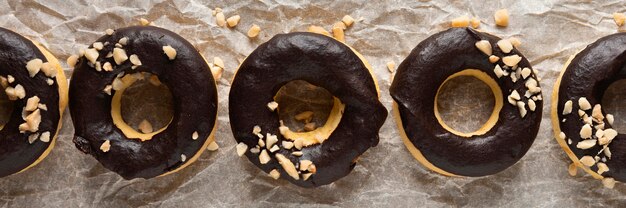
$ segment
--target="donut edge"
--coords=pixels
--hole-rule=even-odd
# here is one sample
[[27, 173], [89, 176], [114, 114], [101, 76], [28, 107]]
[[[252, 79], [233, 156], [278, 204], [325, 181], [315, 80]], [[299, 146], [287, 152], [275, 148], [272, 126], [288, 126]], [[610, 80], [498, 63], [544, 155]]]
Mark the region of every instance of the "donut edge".
[[396, 101], [393, 101], [392, 108], [392, 113], [398, 130], [401, 138], [406, 147], [414, 158], [423, 166], [430, 170], [445, 176], [452, 177], [464, 177], [464, 176], [451, 173], [444, 170], [436, 166], [426, 159], [423, 155], [420, 150], [416, 148], [414, 144], [410, 141], [403, 127], [403, 124]]
[[576, 167], [582, 169], [596, 179], [601, 179], [605, 178], [602, 175], [598, 174], [582, 164], [578, 158], [571, 150], [564, 140], [559, 139], [559, 135], [561, 132], [560, 124], [558, 116], [559, 90], [562, 78], [564, 74], [569, 66], [571, 62], [580, 52], [580, 50], [573, 55], [570, 56], [562, 68], [559, 75], [556, 80], [553, 86], [553, 91], [551, 97], [551, 108], [550, 112], [551, 118], [551, 123], [555, 139], [567, 155], [571, 161], [575, 164]]
[[68, 103], [68, 83], [63, 69], [58, 59], [43, 46], [39, 42], [31, 40], [31, 41], [40, 51], [44, 55], [50, 64], [51, 62], [57, 71], [56, 79], [58, 88], [59, 96], [59, 116], [60, 116], [55, 134], [51, 140], [50, 144], [46, 150], [40, 155], [38, 159], [25, 168], [16, 173], [21, 173], [35, 166], [44, 160], [49, 154], [55, 146], [58, 135], [61, 130], [63, 122], [63, 115]]
[[[219, 104], [217, 104], [215, 109], [216, 113], [213, 127], [209, 135], [204, 143], [198, 151], [189, 159], [180, 166], [173, 170], [166, 172], [155, 177], [156, 178], [157, 178], [169, 175], [177, 172], [187, 167], [196, 161], [207, 149], [210, 143], [215, 142], [215, 133], [218, 127], [219, 108]], [[216, 90], [217, 102], [219, 103], [219, 95], [217, 81], [211, 72], [211, 75], [214, 79], [214, 83]], [[199, 52], [198, 52], [203, 59], [207, 65], [208, 67], [208, 62], [204, 56]]]

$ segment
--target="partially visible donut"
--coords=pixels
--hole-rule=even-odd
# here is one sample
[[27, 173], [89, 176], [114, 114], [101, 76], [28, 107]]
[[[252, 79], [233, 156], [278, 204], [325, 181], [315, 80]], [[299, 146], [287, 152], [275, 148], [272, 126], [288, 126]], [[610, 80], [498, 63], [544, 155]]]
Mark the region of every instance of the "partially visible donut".
[[[483, 176], [497, 173], [511, 166], [521, 159], [531, 146], [538, 132], [542, 113], [542, 95], [536, 75], [527, 59], [507, 40], [503, 40], [495, 36], [468, 28], [453, 28], [436, 34], [419, 43], [399, 67], [390, 88], [390, 93], [394, 100], [394, 114], [403, 140], [408, 149], [419, 162], [432, 171], [449, 176]], [[469, 133], [459, 132], [446, 125], [440, 117], [437, 107], [437, 96], [442, 85], [447, 81], [458, 76], [474, 76], [487, 84], [491, 89], [495, 97], [495, 107], [489, 119], [479, 130]]]
[[22, 36], [6, 29], [0, 27], [0, 83], [10, 100], [14, 100], [13, 109], [8, 122], [0, 128], [0, 177], [23, 171], [41, 162], [53, 149], [57, 136], [62, 124], [61, 119], [67, 103], [67, 81], [58, 60], [40, 44], [33, 42]]
[[615, 180], [626, 183], [626, 135], [619, 133], [612, 128], [613, 116], [605, 112], [601, 104], [604, 93], [610, 85], [616, 81], [626, 78], [626, 34], [619, 33], [604, 37], [591, 44], [568, 60], [554, 86], [551, 112], [554, 134], [557, 141], [567, 154], [575, 166], [584, 170], [595, 178], [604, 179], [605, 185], [612, 187]]
[[[117, 173], [126, 179], [137, 178], [150, 178], [175, 172], [193, 163], [213, 140], [217, 116], [217, 96], [216, 85], [206, 61], [191, 44], [177, 34], [161, 28], [149, 26], [135, 26], [115, 30], [100, 38], [81, 56], [73, 74], [70, 87], [70, 109], [75, 129], [74, 142], [77, 148], [85, 153], [93, 155], [103, 166]], [[134, 73], [148, 72], [158, 77], [160, 81], [169, 88], [173, 96], [174, 116], [168, 125], [151, 133], [140, 133], [124, 122], [120, 114], [120, 101], [123, 90], [136, 80]]]
[[[315, 187], [331, 183], [347, 175], [354, 167], [359, 156], [378, 143], [378, 131], [387, 117], [387, 111], [378, 99], [378, 87], [369, 65], [362, 56], [348, 46], [332, 38], [318, 34], [297, 32], [277, 35], [267, 42], [261, 45], [246, 58], [240, 66], [232, 83], [229, 98], [229, 113], [231, 126], [240, 156], [245, 154], [251, 162], [276, 179], [281, 177], [301, 187]], [[275, 96], [281, 87], [294, 80], [302, 80], [327, 90], [334, 96], [334, 106], [324, 126], [309, 132], [295, 132], [280, 123], [278, 112], [282, 106], [276, 106]]]

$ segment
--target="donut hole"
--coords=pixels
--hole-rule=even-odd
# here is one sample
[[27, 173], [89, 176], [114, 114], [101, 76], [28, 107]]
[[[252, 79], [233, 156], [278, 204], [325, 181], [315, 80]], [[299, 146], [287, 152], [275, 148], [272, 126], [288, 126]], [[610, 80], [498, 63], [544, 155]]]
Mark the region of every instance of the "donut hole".
[[14, 105], [14, 101], [10, 100], [7, 95], [5, 91], [5, 87], [1, 87], [2, 91], [2, 93], [0, 93], [0, 129], [9, 122], [12, 112], [13, 114]]
[[279, 89], [274, 99], [278, 104], [278, 116], [285, 126], [289, 127], [290, 130], [296, 132], [305, 132], [312, 131], [317, 128], [326, 124], [334, 103], [333, 95], [327, 90], [302, 80], [297, 80], [293, 81], [290, 81]]
[[493, 92], [489, 86], [482, 80], [472, 76], [461, 75], [450, 79], [443, 83], [438, 92], [435, 104], [440, 117], [444, 124], [453, 129], [459, 132], [468, 134], [479, 130], [485, 125], [494, 111], [495, 103], [495, 97]]
[[[166, 127], [172, 119], [174, 114], [173, 105], [173, 97], [168, 87], [160, 82], [157, 76], [145, 72], [143, 73], [137, 73], [125, 76], [134, 76], [134, 82], [124, 89], [121, 96], [120, 105], [120, 111], [123, 121], [138, 132], [143, 133], [150, 133]], [[152, 131], [149, 131], [146, 122], [148, 123]]]
[[624, 105], [626, 102], [626, 79], [622, 79], [614, 82], [608, 86], [603, 95], [601, 100], [604, 113], [613, 115], [614, 121], [612, 127], [614, 129], [621, 133], [626, 133], [626, 105]]

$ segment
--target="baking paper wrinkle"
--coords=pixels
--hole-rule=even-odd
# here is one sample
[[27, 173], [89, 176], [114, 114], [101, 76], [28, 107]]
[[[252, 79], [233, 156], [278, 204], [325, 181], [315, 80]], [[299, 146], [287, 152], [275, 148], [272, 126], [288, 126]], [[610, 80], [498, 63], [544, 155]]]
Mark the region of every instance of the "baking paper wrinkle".
[[[178, 33], [194, 45], [211, 62], [216, 55], [225, 61], [226, 69], [218, 82], [219, 105], [216, 139], [221, 149], [215, 152], [206, 152], [192, 165], [176, 174], [148, 180], [138, 179], [127, 181], [103, 167], [92, 157], [77, 150], [72, 142], [73, 129], [69, 112], [65, 113], [61, 132], [55, 149], [41, 164], [23, 173], [0, 179], [0, 207], [239, 207], [248, 206], [271, 207], [441, 207], [456, 206], [479, 207], [583, 207], [596, 206], [619, 207], [626, 205], [626, 188], [620, 183], [612, 190], [602, 188], [602, 184], [579, 171], [579, 177], [570, 177], [567, 172], [569, 160], [553, 138], [549, 115], [552, 87], [560, 69], [569, 56], [601, 37], [618, 32], [610, 14], [614, 12], [626, 12], [626, 2], [614, 0], [605, 1], [513, 0], [489, 1], [367, 1], [363, 0], [345, 1], [248, 0], [204, 1], [193, 0], [131, 1], [118, 0], [89, 2], [73, 0], [63, 1], [31, 0], [0, 0], [0, 25], [46, 45], [62, 62], [68, 76], [72, 73], [63, 61], [103, 35], [106, 29], [137, 25], [140, 18], [145, 18], [157, 25]], [[380, 143], [366, 152], [350, 175], [332, 184], [314, 189], [299, 188], [283, 180], [275, 180], [235, 153], [235, 144], [228, 121], [228, 100], [229, 84], [239, 63], [259, 45], [277, 34], [294, 31], [305, 31], [309, 25], [320, 25], [328, 30], [347, 13], [359, 21], [345, 31], [347, 43], [363, 54], [373, 67], [381, 88], [381, 101], [390, 111], [392, 100], [389, 94], [390, 74], [386, 67], [387, 62], [394, 61], [397, 67], [417, 44], [431, 35], [448, 28], [448, 21], [461, 15], [480, 18], [482, 30], [504, 38], [513, 36], [522, 39], [521, 51], [539, 72], [544, 99], [543, 118], [539, 134], [530, 150], [517, 164], [496, 175], [477, 178], [446, 178], [426, 170], [415, 161], [400, 139], [391, 112], [380, 132]], [[241, 22], [235, 28], [217, 27], [211, 9], [221, 7], [226, 17], [241, 15]], [[499, 8], [507, 8], [511, 14], [509, 27], [494, 27], [493, 14]], [[259, 25], [262, 31], [256, 39], [247, 38], [246, 33], [253, 23]]]

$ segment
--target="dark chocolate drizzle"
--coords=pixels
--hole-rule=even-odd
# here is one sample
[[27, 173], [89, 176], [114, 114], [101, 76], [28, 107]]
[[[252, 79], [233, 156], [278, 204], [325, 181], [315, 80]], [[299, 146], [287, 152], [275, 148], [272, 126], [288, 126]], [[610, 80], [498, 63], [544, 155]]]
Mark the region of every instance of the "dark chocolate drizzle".
[[[302, 80], [326, 89], [345, 104], [345, 110], [339, 125], [325, 142], [302, 149], [303, 155], [299, 157], [291, 156], [292, 150], [281, 149], [270, 156], [272, 160], [267, 164], [260, 164], [258, 155], [247, 151], [246, 155], [251, 162], [266, 172], [276, 169], [280, 171], [281, 178], [303, 187], [314, 187], [328, 184], [345, 176], [353, 169], [357, 157], [378, 143], [378, 131], [387, 117], [387, 112], [383, 105], [379, 102], [374, 80], [365, 65], [349, 47], [327, 36], [310, 33], [292, 33], [277, 35], [254, 50], [241, 65], [232, 83], [229, 99], [230, 123], [236, 141], [244, 143], [253, 148], [257, 143], [259, 138], [252, 133], [253, 126], [260, 125], [263, 134], [270, 133], [278, 136], [279, 140], [278, 144], [285, 140], [279, 132], [279, 121], [278, 114], [267, 109], [267, 103], [271, 102], [279, 89], [289, 81]], [[295, 180], [286, 173], [274, 157], [275, 153], [283, 154], [295, 164], [300, 160], [311, 160], [318, 171], [307, 180]]]
[[[52, 142], [53, 137], [56, 133], [61, 116], [59, 109], [59, 95], [58, 86], [55, 78], [53, 85], [48, 85], [47, 82], [48, 77], [42, 72], [38, 72], [32, 79], [25, 67], [27, 62], [37, 58], [42, 60], [44, 63], [48, 61], [44, 55], [34, 43], [26, 38], [18, 34], [0, 27], [0, 75], [4, 77], [10, 75], [15, 78], [15, 82], [9, 84], [12, 88], [19, 84], [25, 88], [26, 96], [22, 99], [15, 100], [13, 104], [13, 110], [9, 121], [0, 132], [0, 178], [20, 171], [32, 164], [42, 155]], [[32, 133], [20, 133], [18, 127], [24, 120], [22, 117], [22, 110], [26, 104], [27, 99], [33, 96], [39, 96], [41, 104], [46, 104], [48, 111], [40, 110], [41, 114], [41, 122], [37, 133], [50, 131], [50, 142], [42, 142], [38, 140], [30, 144], [27, 137]]]
[[[108, 44], [99, 53], [98, 61], [111, 63], [114, 67], [113, 72], [96, 71], [85, 57], [80, 58], [72, 77], [69, 94], [70, 98], [70, 108], [75, 130], [74, 143], [79, 150], [92, 155], [105, 167], [117, 173], [126, 179], [139, 178], [151, 178], [174, 170], [185, 163], [181, 159], [181, 154], [187, 155], [187, 162], [199, 151], [212, 131], [215, 124], [217, 109], [217, 94], [215, 82], [206, 62], [193, 46], [183, 38], [173, 32], [160, 28], [148, 26], [135, 26], [116, 30], [112, 35], [105, 35], [96, 41]], [[114, 125], [111, 115], [111, 95], [104, 93], [103, 89], [108, 85], [121, 73], [131, 74], [137, 72], [148, 72], [158, 76], [161, 82], [170, 89], [174, 102], [174, 118], [165, 131], [155, 134], [152, 139], [144, 142], [126, 137], [121, 130]], [[104, 57], [115, 48], [114, 44], [124, 37], [128, 37], [128, 43], [122, 47], [129, 56], [136, 53], [143, 65], [132, 70], [130, 60], [116, 66], [114, 59]], [[177, 52], [176, 58], [170, 61], [161, 47], [171, 45]], [[101, 152], [100, 147], [105, 140], [110, 140], [111, 147], [109, 152]], [[192, 140], [192, 135], [196, 130], [199, 135], [198, 140]]]
[[[576, 55], [567, 67], [561, 78], [559, 89], [557, 114], [559, 119], [559, 125], [562, 131], [567, 135], [567, 139], [571, 139], [572, 143], [568, 145], [570, 149], [579, 159], [585, 155], [595, 156], [600, 151], [602, 146], [597, 145], [589, 149], [583, 150], [576, 147], [577, 143], [582, 140], [579, 133], [584, 124], [581, 120], [577, 112], [579, 108], [577, 100], [581, 97], [585, 97], [592, 105], [601, 104], [602, 98], [607, 88], [615, 81], [626, 78], [626, 33], [618, 33], [601, 38]], [[607, 177], [612, 177], [616, 180], [626, 183], [626, 135], [619, 133], [608, 146], [611, 152], [612, 157], [605, 162], [610, 170], [601, 175]], [[569, 100], [573, 100], [572, 113], [566, 115], [562, 115], [564, 104]], [[612, 127], [605, 118], [604, 123], [606, 129]], [[595, 164], [590, 170], [597, 171], [598, 169]], [[591, 109], [585, 112], [591, 116]], [[606, 114], [603, 108], [603, 114]], [[565, 118], [565, 122], [561, 121]], [[600, 154], [601, 157], [605, 154]]]
[[[475, 43], [480, 40], [487, 40], [491, 43], [494, 55], [501, 57], [517, 53], [523, 59], [517, 64], [521, 67], [531, 67], [527, 59], [515, 48], [510, 54], [503, 53], [496, 44], [500, 38], [489, 34], [476, 31], [469, 28], [452, 28], [429, 37], [417, 45], [410, 54], [399, 66], [390, 89], [391, 95], [398, 105], [402, 123], [407, 136], [414, 146], [434, 165], [449, 173], [466, 176], [483, 176], [498, 173], [516, 163], [528, 150], [532, 144], [538, 132], [541, 120], [543, 101], [536, 101], [536, 111], [529, 111], [525, 117], [521, 118], [518, 107], [508, 103], [506, 98], [513, 90], [517, 90], [522, 96], [522, 101], [527, 102], [527, 98], [523, 96], [526, 90], [524, 79], [513, 83], [509, 77], [498, 78], [493, 71], [496, 64], [490, 62], [485, 54], [476, 48]], [[449, 76], [466, 69], [476, 69], [484, 72], [496, 81], [502, 90], [503, 106], [499, 114], [499, 119], [493, 128], [483, 135], [466, 138], [458, 136], [444, 129], [438, 122], [434, 114], [434, 100], [439, 87]], [[501, 59], [497, 64], [504, 65]], [[536, 78], [533, 72], [531, 76]]]

